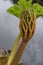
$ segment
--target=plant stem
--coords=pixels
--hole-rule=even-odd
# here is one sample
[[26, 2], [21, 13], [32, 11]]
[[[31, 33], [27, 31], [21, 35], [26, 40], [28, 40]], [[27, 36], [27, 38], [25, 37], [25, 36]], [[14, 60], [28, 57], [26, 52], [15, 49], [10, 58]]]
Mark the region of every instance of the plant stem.
[[24, 50], [26, 46], [28, 41], [26, 39], [26, 41], [22, 39], [20, 46], [19, 46], [15, 55], [14, 57], [13, 55], [13, 59], [10, 65], [18, 65], [18, 63], [20, 60]]
[[7, 65], [11, 65], [13, 59], [15, 55], [15, 53], [17, 49], [19, 41], [21, 38], [21, 33], [19, 33], [19, 35], [17, 37], [13, 46], [13, 49], [12, 49], [10, 57], [9, 57]]

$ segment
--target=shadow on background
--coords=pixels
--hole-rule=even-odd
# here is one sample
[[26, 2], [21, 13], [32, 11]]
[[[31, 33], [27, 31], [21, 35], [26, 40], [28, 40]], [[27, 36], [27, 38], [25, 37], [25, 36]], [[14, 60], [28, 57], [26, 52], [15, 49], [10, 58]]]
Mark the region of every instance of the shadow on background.
[[[42, 5], [43, 5], [43, 0], [32, 0], [33, 2], [31, 3], [38, 3]], [[9, 0], [13, 3], [17, 3], [18, 0]], [[29, 0], [27, 0], [27, 1], [28, 1]]]
[[43, 0], [33, 0], [33, 3], [38, 3], [42, 5], [43, 7]]
[[18, 0], [9, 0], [14, 4], [15, 2], [16, 4]]

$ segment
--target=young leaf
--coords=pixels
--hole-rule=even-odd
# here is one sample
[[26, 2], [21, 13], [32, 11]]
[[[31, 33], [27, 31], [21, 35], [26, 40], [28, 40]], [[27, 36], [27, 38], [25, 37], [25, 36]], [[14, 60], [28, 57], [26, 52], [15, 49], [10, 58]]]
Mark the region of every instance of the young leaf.
[[8, 9], [7, 12], [9, 12], [9, 13], [14, 15], [18, 17], [19, 19], [21, 11], [23, 11], [25, 9], [29, 9], [33, 8], [36, 12], [37, 18], [39, 16], [43, 16], [43, 6], [42, 6], [37, 3], [36, 3], [32, 5], [32, 0], [27, 0], [29, 1], [25, 0], [19, 0], [18, 3]]
[[28, 1], [27, 1], [26, 5], [28, 9], [31, 8], [32, 4], [32, 1], [30, 0]]
[[27, 9], [26, 8], [26, 0], [19, 0], [18, 3], [19, 7], [20, 5], [21, 10]]
[[20, 7], [19, 6], [15, 4], [15, 5], [11, 7], [6, 11], [9, 12], [11, 14], [12, 14], [18, 17], [20, 16]]
[[18, 3], [8, 9], [7, 12], [9, 12], [9, 13], [14, 15], [18, 17], [20, 17], [20, 15], [21, 11], [22, 11], [27, 8], [28, 8], [28, 10], [31, 5], [32, 0], [26, 1], [28, 0], [19, 0]]
[[36, 12], [37, 18], [39, 16], [43, 16], [43, 6], [42, 6], [37, 3], [33, 4], [33, 7]]

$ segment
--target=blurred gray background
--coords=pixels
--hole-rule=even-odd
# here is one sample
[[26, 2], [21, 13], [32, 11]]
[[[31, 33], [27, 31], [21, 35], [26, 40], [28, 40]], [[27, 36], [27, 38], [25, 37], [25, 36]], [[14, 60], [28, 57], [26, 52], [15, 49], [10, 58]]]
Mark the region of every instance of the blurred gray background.
[[[16, 17], [6, 12], [6, 11], [9, 7], [13, 5], [13, 3], [11, 1], [7, 0], [0, 0], [0, 49], [3, 48], [8, 49], [12, 49], [14, 42], [16, 38], [19, 33], [19, 22], [20, 20]], [[43, 65], [43, 17], [41, 17], [37, 18], [36, 22], [37, 20], [36, 25], [36, 29], [35, 33], [33, 37], [28, 43], [28, 44], [25, 49], [21, 59], [22, 59], [22, 61], [23, 65]]]

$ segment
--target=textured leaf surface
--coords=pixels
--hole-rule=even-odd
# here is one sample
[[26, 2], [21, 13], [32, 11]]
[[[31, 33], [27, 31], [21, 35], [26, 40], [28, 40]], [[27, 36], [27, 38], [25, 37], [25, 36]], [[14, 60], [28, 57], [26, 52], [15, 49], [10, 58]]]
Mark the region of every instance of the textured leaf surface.
[[36, 15], [39, 16], [43, 16], [43, 6], [42, 6], [37, 3], [33, 4], [33, 7], [36, 12]]
[[7, 12], [9, 12], [9, 13], [14, 15], [18, 17], [19, 19], [20, 15], [20, 12], [23, 10], [28, 8], [29, 9], [31, 5], [32, 0], [26, 1], [28, 0], [19, 0], [18, 3], [8, 9]]
[[25, 9], [29, 9], [33, 8], [36, 12], [37, 18], [39, 16], [43, 16], [43, 6], [42, 6], [37, 3], [36, 3], [32, 5], [32, 0], [27, 0], [29, 1], [25, 0], [19, 0], [18, 3], [8, 9], [7, 12], [9, 12], [9, 13], [14, 15], [19, 18], [20, 16], [21, 11], [23, 11]]
[[15, 5], [11, 7], [6, 11], [9, 12], [11, 14], [12, 14], [18, 17], [20, 16], [20, 10], [19, 6], [15, 4]]

